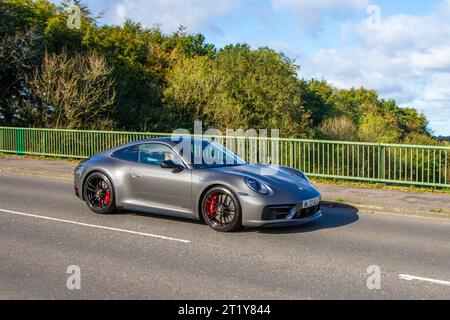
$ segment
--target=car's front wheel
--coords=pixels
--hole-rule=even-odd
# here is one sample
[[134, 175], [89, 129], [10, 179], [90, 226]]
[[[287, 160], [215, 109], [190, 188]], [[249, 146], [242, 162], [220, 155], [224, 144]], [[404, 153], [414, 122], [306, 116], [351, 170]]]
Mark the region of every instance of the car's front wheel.
[[202, 200], [201, 211], [204, 221], [212, 228], [217, 231], [224, 232], [230, 232], [234, 231], [240, 227], [242, 223], [242, 216], [239, 201], [232, 191], [227, 188], [218, 186], [211, 189], [205, 194]]
[[115, 196], [113, 187], [111, 182], [109, 178], [105, 175], [99, 172], [96, 172], [89, 175], [86, 179], [84, 184], [83, 193], [85, 201], [87, 205], [90, 209], [96, 213], [101, 214], [106, 214], [114, 212], [116, 210], [115, 203]]

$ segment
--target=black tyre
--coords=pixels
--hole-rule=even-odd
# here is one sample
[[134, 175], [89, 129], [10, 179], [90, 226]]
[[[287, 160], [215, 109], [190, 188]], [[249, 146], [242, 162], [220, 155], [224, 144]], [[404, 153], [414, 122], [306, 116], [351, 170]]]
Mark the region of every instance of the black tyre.
[[232, 232], [239, 228], [242, 224], [242, 219], [241, 208], [238, 200], [234, 193], [227, 188], [223, 187], [213, 187], [203, 197], [201, 205], [201, 211], [204, 221], [212, 228], [217, 231], [224, 232]]
[[109, 178], [105, 175], [101, 173], [96, 172], [91, 174], [86, 178], [83, 189], [83, 195], [86, 203], [89, 208], [93, 211], [98, 214], [107, 214], [112, 213], [116, 210], [115, 203], [115, 196], [113, 186]]

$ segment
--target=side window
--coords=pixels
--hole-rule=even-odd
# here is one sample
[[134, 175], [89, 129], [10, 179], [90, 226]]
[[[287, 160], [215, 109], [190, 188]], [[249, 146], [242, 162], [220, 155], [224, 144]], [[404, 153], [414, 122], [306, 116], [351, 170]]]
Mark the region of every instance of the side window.
[[118, 150], [113, 153], [112, 156], [119, 159], [128, 161], [137, 162], [138, 162], [139, 148], [138, 144], [133, 146], [129, 147]]
[[159, 166], [163, 161], [170, 160], [177, 164], [182, 164], [181, 160], [175, 153], [171, 148], [165, 145], [157, 143], [149, 143], [140, 145], [139, 158], [139, 162], [145, 164], [155, 165]]

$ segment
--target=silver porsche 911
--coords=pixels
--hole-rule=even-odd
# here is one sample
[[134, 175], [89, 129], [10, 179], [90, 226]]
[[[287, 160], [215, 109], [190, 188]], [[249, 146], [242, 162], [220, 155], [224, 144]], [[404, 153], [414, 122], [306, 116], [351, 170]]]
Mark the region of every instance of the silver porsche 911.
[[76, 195], [83, 200], [92, 211], [101, 214], [111, 213], [120, 209], [185, 217], [204, 221], [215, 230], [224, 232], [233, 231], [242, 226], [252, 227], [297, 225], [310, 222], [321, 217], [320, 202], [321, 196], [302, 171], [282, 166], [249, 164], [220, 144], [213, 141], [182, 137], [151, 139], [133, 142], [102, 152], [79, 164], [74, 172], [74, 186]]

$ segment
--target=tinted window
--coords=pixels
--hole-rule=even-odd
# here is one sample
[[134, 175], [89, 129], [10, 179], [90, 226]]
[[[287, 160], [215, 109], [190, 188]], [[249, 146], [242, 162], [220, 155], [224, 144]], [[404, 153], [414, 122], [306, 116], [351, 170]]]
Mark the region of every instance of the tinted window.
[[138, 144], [134, 146], [128, 147], [114, 152], [112, 155], [114, 157], [123, 160], [129, 161], [138, 162], [139, 148]]
[[192, 139], [189, 145], [189, 140], [186, 145], [181, 141], [179, 153], [185, 158], [190, 158], [190, 164], [192, 164], [194, 168], [199, 169], [226, 166], [235, 166], [244, 165], [247, 163], [236, 154], [218, 143], [211, 141], [199, 139], [196, 140]]
[[153, 143], [151, 144], [144, 144], [140, 146], [139, 158], [139, 162], [145, 164], [155, 165], [159, 166], [163, 161], [170, 160], [177, 164], [183, 164], [179, 158], [171, 148], [165, 145], [157, 143]]

